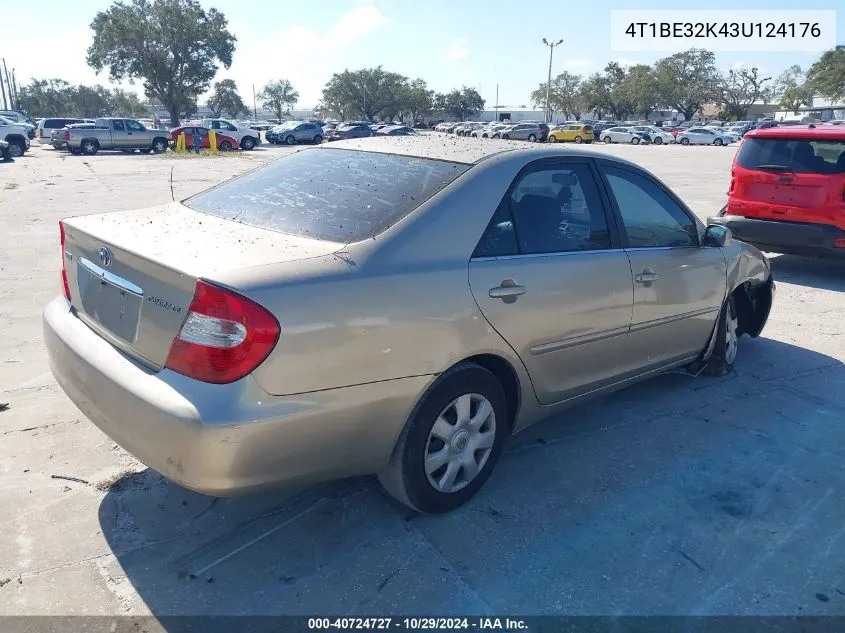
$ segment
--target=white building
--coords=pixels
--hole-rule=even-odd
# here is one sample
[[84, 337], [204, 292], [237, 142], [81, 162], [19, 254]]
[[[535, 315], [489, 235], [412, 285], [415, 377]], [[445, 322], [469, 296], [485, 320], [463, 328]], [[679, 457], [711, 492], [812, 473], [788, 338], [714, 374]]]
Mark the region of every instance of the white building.
[[824, 122], [834, 120], [845, 120], [845, 104], [840, 103], [836, 104], [829, 100], [818, 98], [814, 98], [811, 106], [807, 106], [800, 108], [798, 112], [778, 111], [774, 112], [774, 120], [779, 121], [790, 119], [809, 117]]

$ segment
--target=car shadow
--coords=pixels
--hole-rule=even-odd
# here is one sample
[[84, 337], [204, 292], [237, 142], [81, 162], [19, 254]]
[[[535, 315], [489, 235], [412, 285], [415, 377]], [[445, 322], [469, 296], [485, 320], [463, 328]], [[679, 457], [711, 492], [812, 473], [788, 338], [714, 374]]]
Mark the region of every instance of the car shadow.
[[[187, 491], [148, 469], [115, 480], [99, 506], [99, 524], [116, 560], [106, 571], [128, 611], [150, 611], [168, 633], [228, 630], [277, 631], [281, 625], [272, 619], [242, 621], [173, 619], [168, 616], [312, 615], [316, 613], [424, 613], [543, 612], [542, 588], [572, 582], [573, 565], [588, 575], [592, 565], [584, 538], [629, 539], [643, 519], [667, 530], [691, 512], [717, 513], [701, 523], [701, 538], [730, 544], [723, 522], [738, 519], [750, 522], [755, 489], [748, 481], [781, 471], [785, 452], [794, 454], [794, 444], [812, 445], [811, 419], [821, 404], [789, 391], [788, 383], [814, 372], [839, 371], [842, 363], [830, 356], [769, 339], [744, 339], [736, 372], [719, 379], [668, 373], [609, 396], [573, 407], [512, 437], [491, 480], [471, 502], [448, 515], [420, 516], [386, 497], [374, 477], [351, 479], [294, 491], [272, 492], [237, 498], [214, 498]], [[630, 590], [660, 576], [663, 562], [624, 559], [625, 547], [605, 546], [618, 551], [601, 571], [606, 576], [633, 574]], [[774, 493], [766, 502], [767, 524], [774, 529], [791, 520], [789, 505]], [[613, 518], [613, 513], [644, 502], [641, 491], [647, 490], [648, 518]], [[734, 568], [727, 565], [707, 571], [714, 584], [733, 582]], [[502, 590], [499, 579], [544, 565], [543, 576], [526, 576]], [[593, 613], [625, 612], [597, 591]], [[669, 609], [665, 605], [643, 604], [635, 615]], [[699, 600], [702, 588], [692, 583], [688, 600]], [[677, 590], [684, 595], [671, 604], [683, 612], [686, 590]], [[794, 410], [779, 413], [778, 396]], [[657, 493], [679, 496], [683, 503], [667, 501]], [[752, 407], [756, 414], [736, 412], [742, 406]], [[801, 427], [780, 417], [803, 419]], [[607, 551], [592, 545], [596, 558]], [[688, 563], [672, 558], [671, 567]], [[829, 537], [841, 529], [836, 522]]]
[[813, 258], [788, 255], [771, 256], [772, 269], [775, 280], [793, 284], [840, 292], [845, 292], [845, 258]]

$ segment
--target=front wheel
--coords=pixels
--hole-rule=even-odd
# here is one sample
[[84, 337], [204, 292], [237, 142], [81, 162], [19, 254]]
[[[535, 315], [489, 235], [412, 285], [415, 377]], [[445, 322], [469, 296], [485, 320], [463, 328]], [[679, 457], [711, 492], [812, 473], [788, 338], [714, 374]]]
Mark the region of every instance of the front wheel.
[[529, 134], [527, 140], [530, 142], [535, 142], [536, 140], [536, 136], [533, 134]]
[[556, 143], [558, 141], [557, 137], [553, 135], [549, 135], [548, 140], [548, 142], [552, 143]]
[[662, 145], [663, 143], [663, 139], [660, 137], [656, 137], [653, 142], [654, 142], [655, 145]]
[[608, 136], [607, 136], [603, 138], [603, 142], [606, 144], [610, 144], [612, 143], [612, 139]]
[[315, 135], [315, 136], [313, 139], [314, 144], [321, 144], [323, 141], [323, 137], [320, 135]]
[[690, 140], [687, 138], [683, 138], [680, 140], [680, 144], [686, 146], [687, 146], [690, 144]]
[[724, 305], [719, 317], [718, 328], [713, 352], [705, 368], [705, 373], [714, 376], [723, 376], [733, 371], [733, 365], [738, 353], [739, 327], [737, 312], [733, 296], [729, 296]]
[[253, 150], [256, 144], [255, 140], [251, 137], [246, 137], [241, 140], [240, 146], [242, 150], [248, 151]]
[[285, 143], [289, 145], [294, 145], [296, 144], [296, 140], [294, 136], [292, 135], [288, 135], [285, 139]]
[[441, 513], [450, 511], [468, 501], [483, 485], [489, 477], [500, 455], [508, 428], [506, 397], [501, 384], [491, 372], [473, 363], [461, 363], [444, 373], [422, 398], [402, 431], [386, 470], [379, 474], [379, 479], [387, 491], [401, 502], [420, 512]]
[[723, 144], [723, 142], [721, 138], [716, 138], [713, 144], [717, 146], [722, 146]]
[[26, 148], [25, 141], [14, 140], [9, 142], [9, 153], [12, 158], [18, 158], [24, 155]]
[[82, 142], [80, 149], [82, 153], [86, 155], [94, 155], [99, 151], [99, 146], [97, 142], [93, 140], [86, 140]]
[[580, 144], [583, 142], [583, 138], [579, 135], [576, 135], [574, 139], [574, 141], [576, 144]]
[[219, 142], [219, 150], [223, 152], [228, 152], [232, 151], [233, 147], [231, 142], [226, 140]]

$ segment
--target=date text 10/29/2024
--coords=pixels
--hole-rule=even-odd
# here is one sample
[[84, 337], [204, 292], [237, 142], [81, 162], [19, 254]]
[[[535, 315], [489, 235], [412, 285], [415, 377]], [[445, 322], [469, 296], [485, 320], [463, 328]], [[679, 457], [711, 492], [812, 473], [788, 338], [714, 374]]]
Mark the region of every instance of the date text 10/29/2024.
[[405, 617], [401, 618], [381, 617], [327, 617], [325, 618], [309, 618], [307, 624], [308, 630], [382, 630], [405, 631], [430, 630], [436, 631], [453, 629], [458, 630], [478, 630], [482, 631], [507, 630], [527, 630], [528, 627], [524, 620], [517, 618], [478, 617], [474, 618], [448, 617]]

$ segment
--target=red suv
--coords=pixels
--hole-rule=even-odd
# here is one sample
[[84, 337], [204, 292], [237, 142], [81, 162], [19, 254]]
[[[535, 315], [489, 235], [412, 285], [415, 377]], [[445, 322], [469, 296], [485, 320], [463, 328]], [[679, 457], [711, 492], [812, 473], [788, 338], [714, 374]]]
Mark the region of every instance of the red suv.
[[836, 255], [845, 256], [845, 130], [838, 126], [817, 126], [809, 125], [758, 129], [747, 133], [734, 159], [727, 205], [711, 222], [728, 226], [736, 237], [765, 251], [812, 256]]

